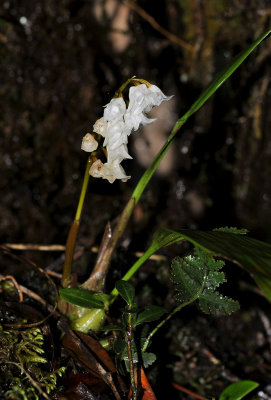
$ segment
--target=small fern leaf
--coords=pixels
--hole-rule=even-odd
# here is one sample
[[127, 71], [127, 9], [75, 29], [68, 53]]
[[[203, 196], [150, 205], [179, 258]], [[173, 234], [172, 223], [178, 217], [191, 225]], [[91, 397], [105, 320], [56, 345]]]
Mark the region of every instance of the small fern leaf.
[[201, 293], [206, 276], [206, 269], [202, 262], [196, 257], [189, 256], [184, 258], [177, 257], [172, 261], [171, 270], [171, 277], [173, 282], [175, 286], [176, 292], [175, 297], [177, 301], [182, 302], [186, 302], [197, 298], [200, 293]]
[[199, 301], [199, 305], [201, 309], [204, 313], [211, 314], [215, 314], [217, 311], [224, 315], [229, 314], [239, 309], [239, 303], [236, 301], [226, 296], [223, 296], [219, 293], [215, 291], [211, 287], [205, 289], [201, 294]]
[[220, 269], [224, 267], [225, 263], [223, 260], [217, 260], [213, 257], [212, 253], [206, 252], [208, 251], [203, 250], [198, 247], [195, 247], [194, 250], [195, 257], [205, 266], [207, 270], [212, 271], [212, 270], [215, 271]]
[[208, 274], [206, 281], [209, 288], [209, 286], [212, 286], [214, 288], [215, 288], [219, 287], [222, 283], [226, 282], [226, 280], [224, 272], [212, 271], [211, 270]]

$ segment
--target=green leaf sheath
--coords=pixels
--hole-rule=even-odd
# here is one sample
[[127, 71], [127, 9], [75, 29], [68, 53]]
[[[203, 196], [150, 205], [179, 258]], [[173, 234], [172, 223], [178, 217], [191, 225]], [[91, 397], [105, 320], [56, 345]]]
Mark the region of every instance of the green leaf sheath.
[[240, 400], [260, 385], [257, 382], [244, 380], [245, 381], [240, 381], [232, 384], [227, 387], [221, 394], [219, 398], [219, 400]]
[[115, 286], [119, 293], [127, 303], [129, 306], [132, 305], [135, 295], [135, 290], [132, 284], [129, 282], [122, 280], [118, 281], [117, 281]]
[[137, 317], [135, 324], [135, 325], [139, 325], [139, 324], [156, 320], [160, 318], [166, 311], [164, 308], [158, 306], [152, 305], [150, 305], [145, 307], [144, 311], [140, 312]]
[[69, 288], [65, 289], [60, 289], [59, 292], [60, 296], [66, 301], [77, 306], [87, 308], [95, 308], [100, 309], [104, 308], [104, 304], [99, 295], [99, 293], [95, 293], [85, 290], [77, 288]]

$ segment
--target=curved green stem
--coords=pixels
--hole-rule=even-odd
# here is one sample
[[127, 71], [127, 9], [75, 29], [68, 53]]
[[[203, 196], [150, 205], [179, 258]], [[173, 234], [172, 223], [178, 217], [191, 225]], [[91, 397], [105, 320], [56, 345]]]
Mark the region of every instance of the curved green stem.
[[147, 348], [149, 345], [150, 341], [153, 336], [169, 319], [176, 313], [186, 306], [192, 303], [199, 298], [204, 288], [206, 281], [207, 277], [207, 273], [205, 273], [205, 276], [203, 280], [200, 288], [196, 294], [189, 300], [183, 303], [182, 303], [170, 312], [165, 319], [162, 320], [153, 330], [148, 336], [142, 348], [142, 352], [145, 352]]
[[181, 304], [174, 309], [173, 308], [172, 312], [168, 314], [166, 318], [161, 321], [153, 330], [148, 336], [142, 348], [142, 352], [145, 352], [147, 349], [149, 345], [151, 339], [156, 332], [176, 313], [184, 307], [188, 305], [194, 301], [196, 299], [193, 299], [191, 300]]
[[89, 171], [91, 166], [93, 162], [91, 156], [89, 156], [87, 162], [85, 170], [83, 182], [80, 195], [78, 204], [75, 217], [75, 220], [79, 222], [81, 218], [82, 211], [84, 203], [88, 185], [89, 181]]
[[66, 244], [66, 248], [65, 259], [63, 270], [62, 279], [61, 283], [64, 288], [69, 286], [71, 278], [71, 270], [74, 252], [76, 241], [82, 213], [83, 206], [87, 190], [89, 179], [89, 170], [92, 164], [92, 160], [89, 155], [87, 162], [82, 186], [78, 204], [76, 212], [75, 218], [70, 228]]
[[[152, 248], [150, 247], [133, 265], [121, 279], [127, 281], [131, 278], [140, 267], [154, 252]], [[112, 304], [119, 293], [117, 289], [115, 288], [114, 288], [111, 293], [112, 298], [111, 299], [110, 304]]]

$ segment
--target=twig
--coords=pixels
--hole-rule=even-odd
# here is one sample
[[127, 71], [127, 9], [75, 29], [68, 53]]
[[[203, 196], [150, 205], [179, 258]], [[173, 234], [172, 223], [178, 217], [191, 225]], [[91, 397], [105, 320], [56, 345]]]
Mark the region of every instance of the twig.
[[258, 310], [258, 313], [261, 320], [263, 326], [266, 333], [267, 338], [269, 345], [270, 348], [271, 346], [271, 326], [269, 318], [260, 310]]
[[104, 382], [110, 387], [113, 392], [115, 396], [116, 400], [122, 400], [115, 383], [111, 372], [106, 370], [104, 366], [96, 359], [95, 355], [87, 345], [81, 338], [80, 334], [72, 330], [69, 326], [65, 318], [61, 317], [58, 322], [58, 327], [68, 336], [73, 340], [75, 348], [77, 347], [87, 358], [95, 368], [95, 370], [99, 375]]
[[14, 283], [13, 284], [16, 288], [18, 292], [19, 298], [19, 302], [22, 303], [23, 301], [23, 296], [22, 291], [19, 284], [18, 283], [15, 278], [11, 275], [7, 275], [5, 276], [0, 276], [0, 281], [9, 280], [10, 280]]
[[195, 393], [188, 389], [173, 382], [172, 381], [172, 386], [176, 389], [187, 394], [191, 397], [201, 400], [207, 400], [206, 398], [202, 396]]
[[132, 396], [131, 399], [133, 400], [137, 400], [138, 396], [137, 383], [136, 385], [135, 366], [133, 356], [132, 344], [133, 342], [133, 325], [132, 321], [133, 321], [132, 309], [133, 305], [132, 304], [128, 306], [128, 319], [126, 335], [126, 343], [129, 362], [130, 379], [131, 385]]
[[[56, 300], [54, 306], [50, 305], [46, 301], [45, 304], [47, 308], [50, 312], [50, 314], [40, 321], [35, 323], [29, 324], [24, 324], [24, 326], [29, 327], [31, 327], [39, 325], [43, 323], [55, 313], [57, 305], [58, 293], [56, 286], [54, 282], [48, 274], [48, 273], [41, 268], [31, 260], [28, 258], [24, 256], [14, 254], [10, 249], [4, 246], [0, 245], [0, 250], [11, 257], [29, 265], [33, 268], [39, 271], [39, 273], [47, 278], [51, 284], [55, 293]], [[19, 325], [17, 324], [5, 324], [5, 326], [17, 327]], [[37, 300], [39, 298], [38, 302], [39, 301], [43, 300], [41, 297], [36, 294], [35, 295]], [[20, 284], [20, 287], [23, 293], [23, 291], [22, 286]], [[25, 288], [24, 289], [29, 291], [28, 293], [31, 293], [30, 292], [29, 289]], [[31, 292], [32, 296], [34, 295], [34, 292]]]
[[28, 374], [26, 370], [21, 366], [18, 363], [10, 361], [1, 361], [1, 363], [6, 364], [11, 364], [17, 366], [19, 369], [23, 371], [23, 372], [31, 383], [33, 387], [35, 387], [38, 391], [46, 400], [50, 400], [50, 397], [44, 392], [36, 381], [32, 378], [30, 374]]
[[51, 270], [47, 270], [47, 274], [56, 278], [60, 279], [62, 278], [62, 274], [56, 272]]
[[159, 24], [157, 22], [154, 18], [143, 9], [134, 2], [135, 1], [129, 0], [123, 0], [124, 4], [125, 4], [130, 8], [134, 10], [137, 13], [144, 19], [156, 30], [168, 39], [182, 47], [191, 52], [194, 52], [194, 47], [188, 43], [178, 37], [164, 28]]
[[[16, 282], [17, 283], [16, 287], [18, 291], [27, 295], [37, 301], [44, 305], [47, 305], [46, 301], [43, 299], [38, 295], [34, 292], [24, 286], [19, 284]], [[0, 281], [1, 281], [8, 278], [8, 276], [6, 276], [0, 275]], [[12, 277], [9, 279], [13, 278], [12, 281], [16, 280]], [[18, 285], [18, 289], [17, 287]]]
[[65, 251], [65, 247], [66, 246], [57, 244], [51, 245], [29, 244], [8, 243], [5, 243], [4, 246], [14, 250], [21, 250], [25, 251], [29, 250], [34, 251]]
[[[11, 243], [6, 243], [3, 245], [13, 250], [32, 251], [65, 251], [65, 245], [56, 244], [50, 245], [31, 244]], [[167, 260], [167, 257], [162, 255], [156, 254], [154, 254], [149, 257], [150, 260], [157, 261], [163, 261]], [[79, 246], [77, 247], [76, 248], [76, 252], [74, 256], [74, 259], [78, 258], [82, 253], [85, 248], [84, 246]], [[98, 253], [99, 251], [99, 247], [97, 246], [92, 246], [89, 250], [93, 253]], [[145, 253], [138, 251], [134, 253], [135, 257], [139, 258]], [[58, 278], [60, 278], [60, 274], [56, 274], [55, 272], [51, 271], [47, 271], [47, 273], [57, 277]]]

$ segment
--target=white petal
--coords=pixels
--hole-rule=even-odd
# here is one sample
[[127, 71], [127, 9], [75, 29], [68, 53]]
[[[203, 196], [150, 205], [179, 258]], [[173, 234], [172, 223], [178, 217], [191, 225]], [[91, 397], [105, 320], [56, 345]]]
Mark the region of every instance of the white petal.
[[127, 128], [128, 128], [131, 130], [137, 130], [141, 124], [144, 126], [156, 120], [154, 119], [148, 119], [142, 112], [137, 114], [130, 112], [127, 111], [124, 117]]
[[126, 182], [129, 178], [130, 180], [130, 176], [127, 176], [122, 166], [116, 161], [114, 161], [111, 165], [111, 163], [109, 164], [108, 162], [108, 168], [110, 168], [110, 170], [115, 179], [120, 179], [124, 182]]
[[129, 105], [127, 111], [133, 113], [138, 114], [142, 112], [146, 106], [147, 86], [144, 84], [143, 84], [136, 86], [132, 86], [129, 90]]
[[128, 135], [130, 132], [127, 128], [124, 122], [125, 121], [114, 121], [108, 123], [108, 128], [106, 137], [103, 145], [108, 147], [112, 147], [113, 145], [113, 148], [122, 144], [126, 144], [128, 141]]
[[124, 114], [126, 110], [126, 106], [123, 98], [121, 97], [119, 98], [113, 98], [105, 107], [104, 111], [104, 115], [103, 117], [105, 121], [106, 121], [122, 120]]
[[124, 182], [125, 182], [131, 177], [126, 175], [124, 170], [122, 166], [120, 165], [118, 161], [115, 161], [111, 163], [102, 163], [101, 160], [96, 160], [92, 165], [89, 172], [91, 176], [95, 177], [96, 178], [101, 178], [106, 179], [111, 183], [113, 183], [116, 179], [120, 179]]
[[98, 143], [93, 136], [89, 133], [87, 133], [83, 138], [82, 140], [81, 149], [87, 152], [92, 152], [96, 150], [98, 146]]
[[100, 178], [103, 175], [101, 170], [102, 170], [103, 165], [104, 165], [100, 159], [97, 159], [91, 166], [89, 172], [90, 175], [96, 178]]
[[159, 106], [162, 102], [162, 101], [166, 100], [166, 101], [170, 100], [173, 96], [167, 96], [155, 85], [151, 85], [148, 89], [147, 101], [147, 105], [144, 110], [145, 112], [149, 112], [154, 106]]
[[122, 145], [115, 149], [110, 149], [110, 151], [108, 151], [108, 162], [111, 163], [117, 160], [119, 163], [125, 159], [131, 159], [133, 158], [129, 155], [127, 147], [125, 144], [122, 144]]
[[108, 127], [108, 122], [105, 121], [103, 117], [99, 119], [98, 119], [93, 126], [93, 131], [103, 136], [104, 137], [106, 137], [106, 135]]

